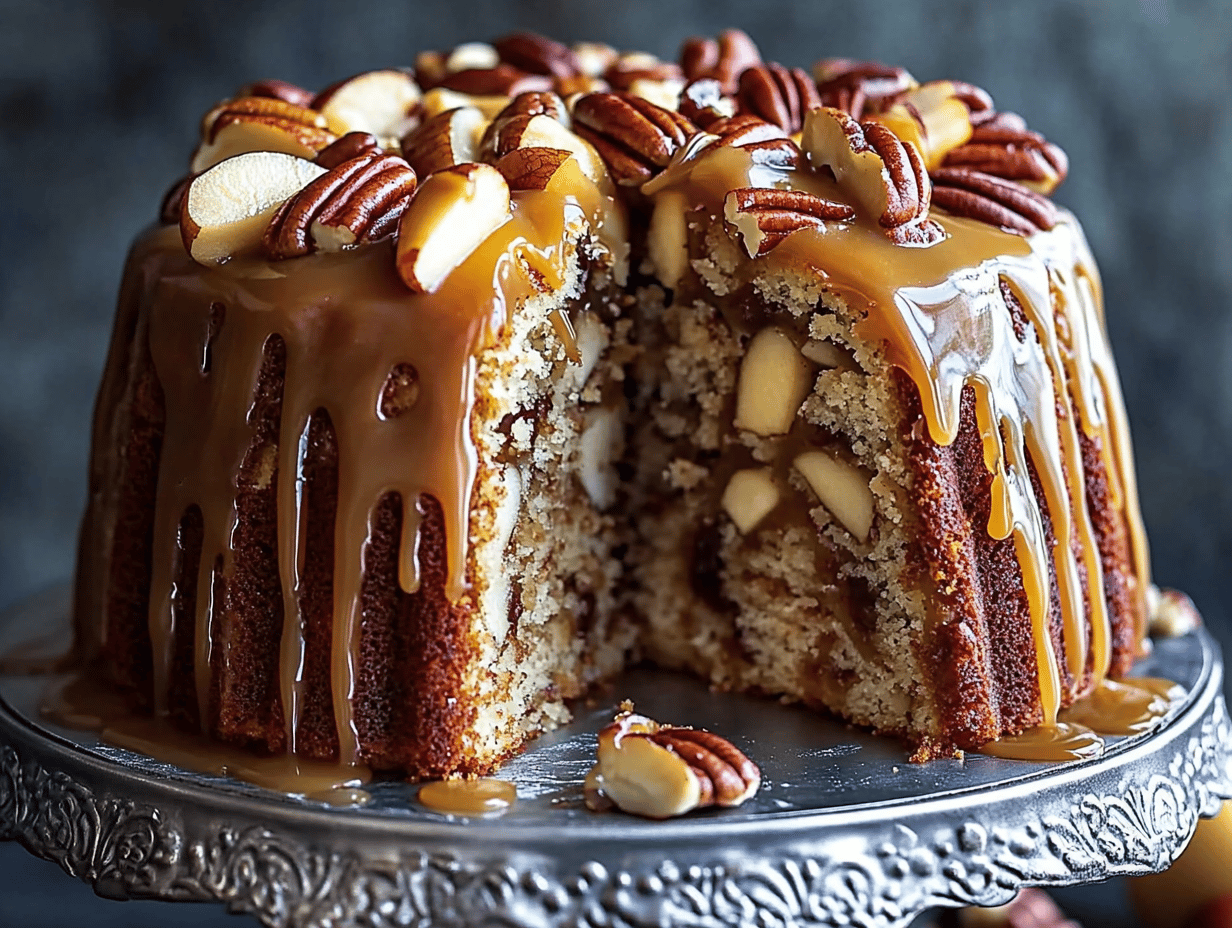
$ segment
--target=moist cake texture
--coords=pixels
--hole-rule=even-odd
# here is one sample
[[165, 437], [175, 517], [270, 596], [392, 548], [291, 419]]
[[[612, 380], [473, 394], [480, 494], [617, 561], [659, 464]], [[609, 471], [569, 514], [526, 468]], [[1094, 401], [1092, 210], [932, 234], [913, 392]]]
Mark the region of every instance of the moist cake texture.
[[808, 72], [766, 61], [743, 32], [686, 41], [678, 64], [589, 42], [569, 47], [530, 33], [420, 56], [414, 69], [366, 72], [315, 93], [275, 80], [250, 85], [208, 113], [190, 171], [130, 253], [97, 409], [76, 589], [77, 650], [145, 711], [227, 743], [421, 777], [489, 772], [535, 734], [569, 718], [565, 703], [639, 658], [697, 674], [716, 686], [797, 700], [912, 743], [921, 759], [1033, 730], [1063, 743], [1057, 712], [1128, 669], [1144, 638], [1150, 580], [1126, 419], [1105, 329], [1098, 274], [1076, 219], [1048, 198], [1067, 172], [1064, 154], [978, 88], [955, 80], [920, 83], [900, 68], [828, 58]]

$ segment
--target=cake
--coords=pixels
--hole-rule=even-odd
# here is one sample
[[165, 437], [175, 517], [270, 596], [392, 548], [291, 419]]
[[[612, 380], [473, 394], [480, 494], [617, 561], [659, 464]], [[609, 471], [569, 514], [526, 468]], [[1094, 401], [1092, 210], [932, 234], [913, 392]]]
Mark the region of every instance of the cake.
[[1128, 429], [1104, 324], [1099, 277], [1077, 220], [1048, 197], [1067, 172], [1065, 154], [975, 86], [956, 81], [918, 82], [902, 68], [828, 58], [808, 72], [766, 61], [745, 34], [686, 41], [679, 62], [523, 34], [419, 56], [414, 69], [367, 72], [315, 93], [275, 80], [249, 85], [207, 114], [189, 175], [165, 198], [161, 222], [140, 237], [129, 256], [97, 407], [74, 605], [78, 652], [142, 711], [229, 745], [422, 777], [484, 773], [569, 716], [566, 704], [638, 659], [696, 674], [716, 687], [779, 696], [906, 740], [921, 759], [1022, 736], [1064, 743], [1057, 712], [1127, 670], [1142, 645], [1150, 584]]

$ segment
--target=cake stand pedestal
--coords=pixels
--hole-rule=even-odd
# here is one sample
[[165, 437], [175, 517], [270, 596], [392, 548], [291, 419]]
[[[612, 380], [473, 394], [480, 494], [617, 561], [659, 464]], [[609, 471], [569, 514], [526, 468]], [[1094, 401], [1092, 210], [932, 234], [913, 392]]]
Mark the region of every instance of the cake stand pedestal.
[[[415, 802], [415, 788], [396, 781], [372, 784], [369, 806], [342, 809], [172, 767], [47, 723], [37, 711], [48, 678], [0, 676], [0, 839], [15, 839], [109, 897], [219, 901], [279, 928], [461, 926], [901, 926], [929, 907], [1004, 904], [1023, 885], [1059, 886], [1163, 870], [1180, 854], [1202, 816], [1211, 816], [1232, 792], [1232, 729], [1222, 694], [1222, 664], [1214, 641], [1203, 630], [1162, 642], [1136, 672], [1171, 678], [1188, 693], [1154, 732], [1114, 741], [1096, 760], [1055, 765], [1010, 761], [981, 756], [911, 765], [902, 746], [773, 701], [710, 693], [696, 681], [658, 672], [632, 672], [592, 706], [578, 707], [576, 723], [541, 739], [499, 774], [519, 786], [517, 806], [501, 818], [463, 819], [436, 814]], [[584, 810], [581, 784], [594, 755], [595, 733], [626, 697], [647, 715], [721, 731], [760, 764], [764, 775], [762, 791], [745, 806], [660, 823]], [[67, 595], [62, 589], [31, 599], [0, 616], [0, 651], [67, 622]]]

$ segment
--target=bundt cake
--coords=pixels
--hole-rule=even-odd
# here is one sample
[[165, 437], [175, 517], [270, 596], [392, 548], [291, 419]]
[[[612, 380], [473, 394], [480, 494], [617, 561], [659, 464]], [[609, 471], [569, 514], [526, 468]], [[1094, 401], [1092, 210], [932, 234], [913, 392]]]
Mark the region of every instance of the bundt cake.
[[275, 80], [250, 85], [206, 115], [189, 175], [165, 198], [161, 221], [132, 248], [97, 406], [74, 606], [78, 651], [143, 710], [226, 743], [424, 777], [489, 771], [534, 735], [567, 719], [566, 702], [640, 658], [696, 673], [716, 686], [787, 697], [907, 740], [922, 758], [1010, 738], [1042, 724], [1040, 740], [1066, 742], [1057, 711], [1128, 669], [1144, 637], [1149, 574], [1126, 418], [1103, 321], [1099, 277], [1077, 221], [1047, 197], [1066, 175], [1065, 154], [976, 87], [953, 80], [919, 83], [901, 68], [829, 58], [809, 72], [765, 61], [747, 35], [732, 31], [684, 44], [679, 64], [526, 34], [419, 56], [414, 69], [366, 72], [315, 94]]

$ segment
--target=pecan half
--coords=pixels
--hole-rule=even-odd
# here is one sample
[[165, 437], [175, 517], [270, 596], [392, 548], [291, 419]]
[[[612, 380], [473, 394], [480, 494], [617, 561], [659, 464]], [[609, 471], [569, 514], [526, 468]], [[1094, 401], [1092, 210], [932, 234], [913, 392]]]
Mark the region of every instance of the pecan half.
[[992, 112], [994, 108], [994, 103], [992, 98], [984, 89], [964, 81], [951, 80], [950, 83], [954, 91], [954, 96], [966, 104], [970, 113], [973, 117], [983, 113]]
[[922, 223], [927, 216], [931, 198], [932, 186], [920, 153], [913, 143], [901, 141], [887, 126], [871, 122], [860, 123], [848, 114], [835, 108], [826, 107], [810, 112], [804, 131], [804, 147], [814, 164], [829, 168], [842, 188], [868, 213], [875, 217], [891, 238], [934, 236], [938, 230], [930, 226], [920, 226], [920, 232], [892, 233], [897, 227]]
[[790, 69], [772, 62], [747, 68], [739, 77], [737, 98], [741, 113], [750, 113], [778, 126], [788, 133], [800, 132], [805, 112], [821, 105], [814, 82], [806, 72], [799, 68]]
[[493, 165], [505, 178], [510, 190], [542, 190], [546, 188], [563, 165], [575, 154], [570, 150], [533, 146], [522, 148], [516, 148], [499, 157]]
[[344, 162], [360, 156], [382, 150], [379, 140], [369, 132], [350, 132], [320, 151], [314, 160], [319, 165], [328, 169], [333, 168]]
[[813, 69], [821, 104], [845, 111], [858, 121], [862, 119], [867, 107], [911, 88], [916, 82], [905, 69], [874, 62], [860, 62], [849, 59], [836, 58], [821, 60]]
[[741, 114], [736, 116], [715, 121], [705, 131], [718, 137], [718, 145], [740, 148], [750, 154], [756, 164], [787, 170], [798, 166], [801, 156], [801, 150], [780, 127], [751, 114]]
[[625, 53], [616, 58], [603, 73], [602, 77], [613, 89], [627, 91], [636, 81], [643, 80], [658, 82], [667, 81], [683, 81], [683, 71], [675, 62], [665, 62], [652, 55], [645, 53]]
[[964, 167], [943, 167], [932, 173], [933, 199], [936, 205], [955, 215], [984, 222], [1018, 234], [1029, 235], [1041, 230], [1051, 229], [1058, 220], [1058, 210], [1049, 199], [1017, 183]]
[[528, 73], [561, 78], [571, 77], [582, 74], [581, 64], [575, 52], [569, 47], [547, 37], [529, 32], [516, 32], [499, 39], [493, 44], [502, 61]]
[[443, 111], [427, 119], [401, 140], [401, 154], [420, 177], [424, 178], [440, 170], [477, 159], [477, 134], [484, 121], [483, 114], [476, 107], [466, 106]]
[[973, 126], [978, 127], [1001, 129], [1019, 131], [1026, 131], [1027, 127], [1025, 119], [1016, 113], [1006, 111], [1000, 112], [991, 109], [978, 112], [972, 111], [971, 120]]
[[739, 805], [756, 793], [762, 777], [757, 766], [728, 740], [708, 731], [664, 725], [626, 710], [599, 734], [598, 762], [587, 779], [587, 804], [593, 808], [599, 807], [606, 798], [624, 811], [658, 820], [686, 813], [694, 809], [714, 805], [729, 807]]
[[371, 151], [337, 165], [285, 202], [274, 215], [264, 235], [263, 244], [266, 254], [275, 260], [310, 254], [316, 250], [335, 251], [376, 240], [392, 234], [415, 189], [417, 181], [414, 171], [401, 157]]
[[1061, 148], [1049, 142], [1039, 133], [1027, 129], [1001, 125], [988, 121], [975, 127], [967, 143], [949, 152], [943, 163], [946, 167], [966, 167], [1001, 178], [1020, 182], [1043, 194], [1050, 194], [1066, 178], [1068, 171], [1068, 158]]
[[698, 78], [688, 83], [682, 90], [678, 106], [678, 112], [698, 127], [704, 130], [716, 121], [732, 117], [735, 113], [735, 100], [724, 95], [718, 81], [712, 78]]
[[687, 119], [675, 112], [658, 106], [638, 96], [621, 91], [586, 95], [574, 104], [573, 118], [576, 133], [594, 146], [607, 165], [614, 179], [621, 185], [634, 186], [642, 184], [667, 165], [672, 156], [696, 129]]
[[971, 92], [977, 89], [967, 85], [964, 89], [949, 81], [933, 81], [884, 99], [876, 112], [866, 118], [889, 127], [903, 142], [909, 141], [916, 145], [929, 169], [940, 167], [948, 153], [965, 144], [972, 135], [970, 100], [979, 101]]
[[851, 221], [857, 217], [852, 206], [796, 190], [756, 187], [732, 189], [724, 199], [724, 217], [741, 238], [750, 257], [759, 257], [769, 252], [791, 233], [807, 228], [824, 230], [827, 222]]
[[680, 64], [687, 81], [703, 77], [711, 77], [719, 81], [724, 94], [735, 95], [740, 75], [748, 68], [760, 64], [762, 59], [759, 49], [749, 36], [741, 30], [729, 29], [720, 33], [717, 40], [692, 36], [683, 43], [680, 54]]
[[495, 153], [498, 157], [506, 153], [510, 148], [497, 152], [497, 138], [510, 120], [520, 118], [525, 121], [534, 116], [545, 115], [566, 126], [571, 122], [567, 108], [559, 95], [550, 91], [530, 91], [518, 95], [492, 119], [485, 131], [479, 147], [482, 153]]
[[216, 107], [207, 114], [203, 122], [203, 140], [193, 156], [191, 168], [194, 173], [201, 173], [219, 162], [237, 154], [263, 150], [281, 152], [311, 159], [321, 150], [336, 139], [338, 126], [320, 112], [272, 97], [249, 96], [228, 101]]
[[495, 95], [512, 96], [529, 91], [553, 89], [553, 79], [548, 76], [531, 73], [503, 62], [493, 68], [469, 69], [446, 75], [437, 86], [474, 96], [488, 96]]
[[244, 87], [238, 92], [237, 96], [263, 97], [277, 99], [301, 107], [309, 108], [314, 97], [313, 93], [293, 83], [274, 79], [267, 79], [253, 82]]

